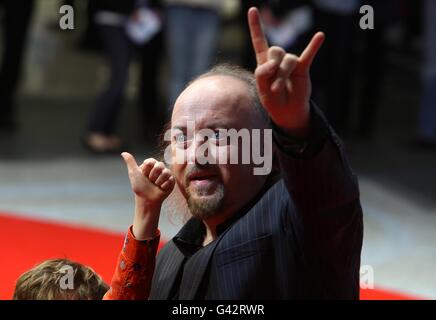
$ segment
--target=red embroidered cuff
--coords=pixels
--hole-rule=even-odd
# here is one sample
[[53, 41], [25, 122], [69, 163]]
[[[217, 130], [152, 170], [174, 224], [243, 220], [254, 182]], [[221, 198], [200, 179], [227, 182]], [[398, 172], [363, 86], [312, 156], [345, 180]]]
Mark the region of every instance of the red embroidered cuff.
[[161, 232], [158, 229], [155, 237], [144, 240], [136, 240], [132, 232], [132, 225], [129, 229], [124, 242], [122, 253], [123, 258], [132, 263], [137, 263], [145, 265], [150, 258], [155, 258], [157, 251], [160, 239]]

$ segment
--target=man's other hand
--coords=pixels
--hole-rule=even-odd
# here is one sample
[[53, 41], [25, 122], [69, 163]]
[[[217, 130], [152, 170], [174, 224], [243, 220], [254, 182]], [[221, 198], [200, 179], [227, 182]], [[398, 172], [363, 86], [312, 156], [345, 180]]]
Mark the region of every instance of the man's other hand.
[[286, 132], [300, 138], [304, 138], [308, 135], [310, 115], [310, 101], [311, 91], [310, 68], [313, 61], [325, 38], [324, 34], [321, 31], [315, 34], [309, 44], [300, 56], [286, 53], [284, 49], [275, 46], [269, 47], [264, 33], [262, 29], [259, 12], [257, 8], [251, 7], [248, 12], [248, 18], [250, 31], [252, 42], [256, 56], [257, 66], [255, 73], [258, 92], [261, 103], [268, 112], [273, 122]]

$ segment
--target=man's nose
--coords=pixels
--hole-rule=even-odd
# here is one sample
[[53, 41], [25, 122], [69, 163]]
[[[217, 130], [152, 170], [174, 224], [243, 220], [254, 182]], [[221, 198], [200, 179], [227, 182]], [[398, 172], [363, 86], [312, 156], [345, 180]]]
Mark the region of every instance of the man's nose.
[[204, 137], [200, 136], [196, 136], [191, 143], [187, 150], [187, 162], [191, 164], [195, 164], [202, 165], [206, 164], [210, 162], [209, 156], [210, 152], [209, 149], [210, 147], [208, 139]]

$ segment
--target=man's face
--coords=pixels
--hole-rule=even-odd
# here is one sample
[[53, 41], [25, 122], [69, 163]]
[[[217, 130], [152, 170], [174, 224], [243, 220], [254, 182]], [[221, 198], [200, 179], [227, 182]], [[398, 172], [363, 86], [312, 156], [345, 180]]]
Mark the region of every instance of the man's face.
[[[172, 168], [178, 185], [188, 204], [191, 214], [202, 219], [225, 219], [234, 213], [254, 197], [261, 189], [267, 177], [253, 175], [253, 164], [241, 164], [241, 144], [230, 143], [223, 131], [230, 129], [246, 129], [261, 128], [262, 123], [252, 104], [247, 85], [238, 79], [226, 76], [211, 76], [196, 81], [192, 84], [180, 95], [175, 104], [171, 120], [172, 134], [171, 140]], [[240, 154], [236, 164], [230, 164], [230, 155]], [[184, 156], [184, 161], [180, 161], [180, 155]]]

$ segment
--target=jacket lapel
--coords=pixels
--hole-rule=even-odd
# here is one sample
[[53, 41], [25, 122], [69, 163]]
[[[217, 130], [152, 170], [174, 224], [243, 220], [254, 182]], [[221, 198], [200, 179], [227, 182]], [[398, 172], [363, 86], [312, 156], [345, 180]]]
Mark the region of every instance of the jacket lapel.
[[217, 239], [192, 256], [187, 262], [185, 266], [185, 271], [182, 278], [180, 290], [179, 295], [179, 300], [191, 300], [195, 299], [203, 279], [205, 278], [209, 263], [212, 256], [218, 244], [222, 237], [218, 237]]
[[150, 295], [148, 300], [167, 300], [171, 298], [170, 293], [182, 264], [184, 256], [176, 246], [172, 240], [167, 245], [164, 255], [162, 251], [162, 261], [157, 264], [151, 287]]

